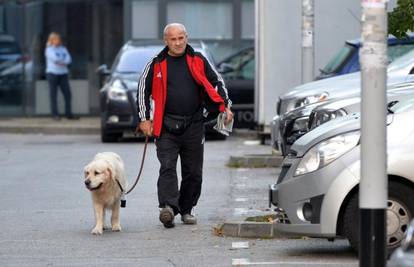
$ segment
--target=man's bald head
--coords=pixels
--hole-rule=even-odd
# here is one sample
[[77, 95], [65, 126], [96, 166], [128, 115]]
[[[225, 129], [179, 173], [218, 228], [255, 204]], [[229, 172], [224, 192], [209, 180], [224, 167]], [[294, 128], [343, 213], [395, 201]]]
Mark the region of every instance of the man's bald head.
[[187, 33], [186, 29], [184, 25], [179, 23], [171, 23], [167, 25], [166, 25], [163, 32], [164, 34], [164, 38], [167, 35], [170, 29], [178, 29], [182, 31], [186, 36], [187, 34]]

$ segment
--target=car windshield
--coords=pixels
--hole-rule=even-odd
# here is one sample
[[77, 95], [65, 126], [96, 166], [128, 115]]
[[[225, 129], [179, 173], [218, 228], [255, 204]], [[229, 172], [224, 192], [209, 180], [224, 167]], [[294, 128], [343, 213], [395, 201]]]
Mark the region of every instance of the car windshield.
[[357, 50], [357, 48], [348, 44], [347, 44], [335, 54], [327, 64], [321, 71], [323, 74], [335, 73], [353, 53], [356, 48]]
[[122, 53], [117, 59], [114, 63], [114, 71], [120, 73], [138, 73], [142, 71], [148, 61], [158, 53], [162, 48], [162, 47], [157, 48], [140, 48], [127, 50]]
[[[121, 54], [117, 56], [112, 67], [114, 72], [123, 73], [140, 73], [151, 58], [157, 55], [164, 47], [162, 46], [146, 46], [142, 47], [138, 47], [130, 49], [124, 50]], [[201, 52], [212, 64], [214, 61], [212, 58], [206, 51], [207, 50], [200, 48], [202, 47], [193, 46], [195, 50]]]
[[391, 62], [405, 54], [412, 50], [414, 48], [414, 44], [401, 44], [397, 45], [393, 45], [388, 47], [388, 58], [390, 62]]
[[20, 53], [20, 50], [17, 44], [18, 43], [6, 41], [0, 41], [0, 55], [5, 54], [16, 54]]
[[224, 61], [220, 64], [224, 63], [231, 67], [232, 71], [227, 72], [222, 75], [227, 79], [235, 79], [252, 80], [254, 79], [255, 57], [254, 48], [244, 49], [241, 53], [238, 53]]
[[407, 67], [412, 64], [412, 63], [414, 60], [414, 48], [407, 53], [395, 59], [388, 67], [388, 71], [396, 69], [399, 69]]

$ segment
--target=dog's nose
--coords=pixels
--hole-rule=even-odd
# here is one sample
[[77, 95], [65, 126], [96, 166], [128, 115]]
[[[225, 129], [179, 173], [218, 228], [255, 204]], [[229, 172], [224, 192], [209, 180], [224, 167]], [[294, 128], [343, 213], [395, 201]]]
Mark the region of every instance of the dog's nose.
[[86, 186], [89, 186], [91, 182], [90, 180], [85, 180], [85, 182], [84, 182]]

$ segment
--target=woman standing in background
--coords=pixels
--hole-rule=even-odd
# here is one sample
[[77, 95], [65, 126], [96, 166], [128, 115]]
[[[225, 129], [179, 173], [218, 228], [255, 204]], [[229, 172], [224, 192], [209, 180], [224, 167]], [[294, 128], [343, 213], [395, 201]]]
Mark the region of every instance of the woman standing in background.
[[57, 104], [57, 91], [59, 87], [64, 97], [65, 105], [65, 115], [67, 119], [78, 119], [72, 114], [71, 103], [71, 94], [70, 87], [68, 79], [68, 66], [71, 62], [71, 57], [68, 51], [65, 46], [63, 46], [61, 38], [59, 34], [55, 32], [53, 32], [49, 35], [45, 51], [46, 63], [46, 73], [50, 92], [50, 96], [51, 112], [54, 120], [60, 120]]

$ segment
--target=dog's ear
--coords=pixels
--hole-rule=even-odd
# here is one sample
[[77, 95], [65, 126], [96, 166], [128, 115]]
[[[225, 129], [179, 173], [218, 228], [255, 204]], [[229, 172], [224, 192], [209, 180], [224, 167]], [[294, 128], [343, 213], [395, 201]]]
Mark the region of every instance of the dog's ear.
[[111, 167], [108, 167], [106, 171], [108, 172], [108, 175], [110, 179], [113, 179], [113, 172]]

